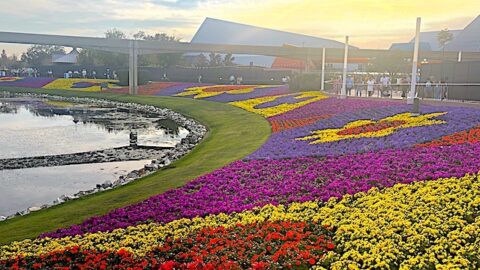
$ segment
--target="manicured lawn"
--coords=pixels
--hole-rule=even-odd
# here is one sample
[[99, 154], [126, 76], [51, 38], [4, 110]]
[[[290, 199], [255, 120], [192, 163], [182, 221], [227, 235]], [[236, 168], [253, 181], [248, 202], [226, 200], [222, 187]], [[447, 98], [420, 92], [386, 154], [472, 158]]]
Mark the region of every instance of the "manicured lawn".
[[205, 139], [190, 153], [177, 162], [173, 163], [171, 167], [117, 189], [92, 195], [25, 216], [16, 218], [0, 223], [0, 243], [4, 244], [12, 241], [33, 238], [44, 232], [78, 223], [91, 216], [105, 214], [110, 210], [132, 204], [143, 200], [151, 196], [182, 185], [197, 177], [248, 155], [261, 146], [268, 138], [270, 134], [270, 124], [262, 117], [227, 104], [191, 99], [168, 97], [134, 96], [103, 93], [92, 93], [76, 91], [65, 91], [38, 89], [5, 88], [4, 89], [14, 92], [30, 92], [69, 96], [104, 98], [116, 101], [141, 103], [171, 109], [197, 120], [208, 127], [209, 131]]

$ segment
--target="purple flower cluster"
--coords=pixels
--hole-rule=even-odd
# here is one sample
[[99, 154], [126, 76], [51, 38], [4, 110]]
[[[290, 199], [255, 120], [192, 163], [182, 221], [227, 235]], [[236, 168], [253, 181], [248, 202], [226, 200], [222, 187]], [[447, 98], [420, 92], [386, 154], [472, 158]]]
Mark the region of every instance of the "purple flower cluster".
[[200, 83], [178, 83], [172, 86], [168, 87], [167, 87], [158, 91], [155, 95], [158, 96], [174, 96], [177, 94], [185, 91], [185, 89], [193, 87], [199, 87], [211, 85], [212, 84]]
[[468, 173], [477, 173], [480, 169], [480, 143], [470, 145], [466, 144], [443, 147], [399, 149], [391, 149], [375, 152], [324, 158], [300, 158], [277, 160], [263, 160], [237, 161], [223, 168], [198, 178], [183, 187], [150, 198], [140, 203], [114, 210], [103, 216], [89, 218], [81, 224], [42, 235], [41, 237], [59, 237], [101, 231], [106, 231], [152, 221], [163, 223], [182, 218], [190, 218], [212, 214], [237, 212], [268, 204], [286, 204], [314, 200], [327, 200], [332, 197], [341, 197], [346, 194], [352, 194], [366, 191], [373, 187], [389, 187], [397, 183], [407, 183], [420, 180], [430, 180], [446, 177], [459, 177]]
[[26, 77], [15, 81], [0, 81], [0, 88], [1, 86], [12, 87], [17, 87], [36, 88], [40, 88], [55, 80], [52, 78], [36, 77]]
[[459, 107], [421, 106], [422, 114], [437, 112], [448, 112], [447, 114], [434, 118], [446, 121], [446, 124], [441, 124], [400, 129], [385, 137], [363, 138], [348, 139], [326, 143], [310, 144], [310, 141], [303, 141], [295, 139], [311, 135], [311, 131], [336, 128], [340, 128], [353, 121], [365, 119], [374, 120], [378, 120], [383, 118], [410, 111], [410, 106], [397, 104], [396, 106], [387, 106], [347, 112], [338, 114], [332, 117], [318, 121], [314, 124], [293, 129], [286, 130], [272, 134], [266, 143], [254, 153], [247, 158], [252, 159], [276, 159], [307, 156], [334, 156], [339, 155], [373, 151], [389, 148], [403, 148], [410, 147], [416, 144], [430, 141], [437, 138], [456, 132], [468, 129], [480, 124], [480, 110], [468, 108]]

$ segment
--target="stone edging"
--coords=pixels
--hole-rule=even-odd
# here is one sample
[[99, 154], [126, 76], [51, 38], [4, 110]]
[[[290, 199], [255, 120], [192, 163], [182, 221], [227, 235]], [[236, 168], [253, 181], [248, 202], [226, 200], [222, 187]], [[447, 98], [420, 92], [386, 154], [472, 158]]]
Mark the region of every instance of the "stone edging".
[[2, 221], [13, 218], [17, 216], [22, 216], [43, 209], [98, 192], [107, 190], [122, 186], [140, 178], [153, 173], [164, 167], [168, 166], [172, 163], [188, 153], [201, 141], [207, 132], [207, 128], [196, 121], [188, 118], [172, 110], [153, 106], [134, 103], [127, 103], [91, 98], [67, 97], [57, 96], [44, 94], [26, 93], [12, 93], [5, 91], [14, 96], [20, 97], [43, 98], [56, 101], [63, 101], [77, 103], [86, 103], [101, 106], [120, 107], [137, 111], [157, 114], [160, 116], [173, 120], [180, 126], [188, 130], [189, 134], [178, 143], [174, 148], [158, 151], [158, 156], [143, 168], [129, 172], [127, 175], [123, 175], [113, 182], [107, 181], [101, 184], [97, 184], [96, 187], [85, 191], [80, 191], [72, 195], [63, 195], [53, 201], [52, 204], [45, 204], [40, 207], [31, 207], [25, 210], [16, 213], [7, 217], [0, 216], [0, 221]]

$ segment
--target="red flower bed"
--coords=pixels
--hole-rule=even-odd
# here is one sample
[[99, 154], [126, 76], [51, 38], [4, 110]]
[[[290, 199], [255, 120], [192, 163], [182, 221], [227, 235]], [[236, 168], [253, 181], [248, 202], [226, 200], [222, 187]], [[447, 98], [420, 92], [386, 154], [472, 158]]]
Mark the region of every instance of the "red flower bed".
[[311, 117], [300, 119], [291, 119], [281, 120], [283, 119], [270, 120], [273, 132], [280, 132], [285, 130], [292, 129], [309, 125], [314, 123], [318, 121], [319, 120], [331, 117], [331, 115], [322, 115], [320, 116]]
[[354, 127], [343, 130], [337, 133], [340, 135], [356, 135], [369, 132], [374, 132], [386, 129], [388, 128], [397, 127], [405, 123], [405, 121], [395, 120], [393, 121], [380, 121], [376, 123], [368, 124], [357, 127]]
[[290, 268], [308, 268], [318, 262], [328, 250], [332, 250], [335, 246], [331, 241], [332, 232], [318, 223], [292, 222], [277, 222], [273, 223], [257, 223], [246, 225], [239, 225], [227, 229], [222, 227], [206, 228], [185, 238], [177, 239], [167, 239], [164, 245], [156, 248], [143, 257], [136, 258], [126, 250], [101, 252], [89, 250], [82, 250], [78, 247], [55, 251], [38, 257], [19, 257], [5, 261], [0, 261], [0, 268], [23, 269], [68, 269], [73, 266], [77, 269], [216, 269], [267, 269], [283, 267]]
[[480, 126], [464, 131], [454, 133], [429, 142], [416, 145], [419, 147], [426, 147], [447, 146], [459, 144], [470, 143], [472, 144], [480, 142]]

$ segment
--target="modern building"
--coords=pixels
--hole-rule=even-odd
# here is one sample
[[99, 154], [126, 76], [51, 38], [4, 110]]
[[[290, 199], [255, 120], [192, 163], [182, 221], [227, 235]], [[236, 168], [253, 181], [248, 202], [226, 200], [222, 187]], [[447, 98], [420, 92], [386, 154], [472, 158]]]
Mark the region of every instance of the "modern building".
[[[265, 28], [210, 18], [206, 18], [192, 39], [191, 43], [206, 43], [232, 45], [247, 45], [270, 46], [294, 46], [301, 47], [334, 48], [344, 48], [344, 43], [329, 39], [322, 38]], [[236, 64], [243, 65], [250, 65], [266, 67], [271, 67], [276, 62], [281, 63], [283, 68], [289, 68], [296, 69], [305, 67], [305, 61], [280, 59], [280, 60], [270, 56], [242, 55], [234, 55]]]
[[[450, 51], [457, 51], [480, 52], [480, 14], [468, 25], [464, 29], [456, 30], [449, 30], [453, 37], [452, 41], [446, 44], [445, 50]], [[441, 51], [442, 47], [438, 40], [438, 35], [441, 31], [431, 31], [427, 32], [420, 32], [420, 50], [429, 51]], [[390, 48], [392, 50], [413, 50], [414, 42], [414, 37], [409, 42], [405, 43], [393, 43]]]

